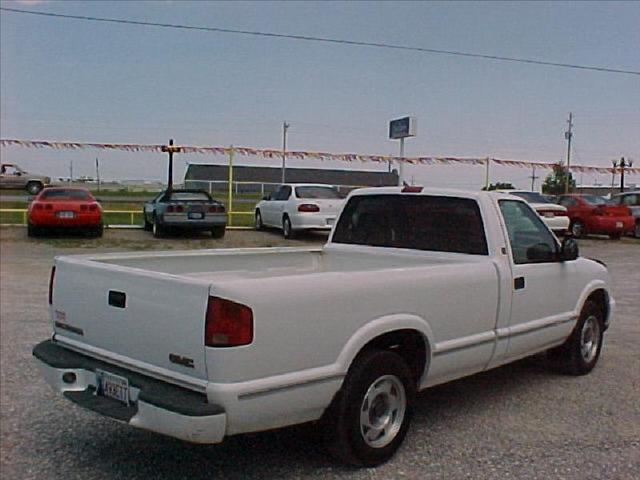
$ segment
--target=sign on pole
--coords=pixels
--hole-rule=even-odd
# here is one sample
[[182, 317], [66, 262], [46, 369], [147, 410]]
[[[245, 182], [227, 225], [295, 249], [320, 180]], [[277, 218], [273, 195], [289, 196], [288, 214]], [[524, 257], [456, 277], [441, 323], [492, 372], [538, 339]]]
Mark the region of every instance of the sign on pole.
[[390, 121], [389, 128], [389, 139], [399, 139], [403, 138], [416, 136], [416, 132], [417, 122], [415, 117], [405, 117]]

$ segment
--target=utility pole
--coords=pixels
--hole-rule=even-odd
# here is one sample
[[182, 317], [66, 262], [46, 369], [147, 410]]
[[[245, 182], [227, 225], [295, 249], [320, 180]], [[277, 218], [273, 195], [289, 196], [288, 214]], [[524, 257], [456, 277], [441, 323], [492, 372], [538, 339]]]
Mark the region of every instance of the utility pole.
[[612, 171], [611, 190], [611, 194], [613, 193], [615, 186], [615, 180], [616, 168], [618, 167], [618, 163], [616, 160], [612, 160], [612, 164], [613, 166]]
[[537, 166], [533, 165], [532, 168], [531, 183], [531, 191], [534, 191], [535, 187], [535, 180], [540, 177], [535, 175], [536, 167]]
[[95, 161], [96, 171], [96, 178], [98, 189], [98, 193], [100, 190], [100, 182], [99, 165], [99, 161], [97, 157], [96, 157]]
[[70, 177], [70, 182], [73, 182], [73, 160], [71, 160], [70, 163], [69, 167]]
[[620, 163], [621, 174], [620, 193], [624, 192], [624, 180], [625, 168], [631, 168], [633, 164], [634, 163], [630, 160], [626, 161], [624, 157], [622, 157]]
[[284, 185], [286, 178], [286, 153], [287, 135], [287, 131], [290, 126], [285, 120], [283, 123], [283, 141], [282, 160], [281, 181]]
[[568, 129], [565, 133], [565, 138], [568, 142], [567, 147], [567, 172], [565, 178], [565, 194], [569, 193], [570, 185], [570, 155], [571, 151], [572, 129], [573, 124], [572, 121], [572, 114], [570, 111], [568, 122]]

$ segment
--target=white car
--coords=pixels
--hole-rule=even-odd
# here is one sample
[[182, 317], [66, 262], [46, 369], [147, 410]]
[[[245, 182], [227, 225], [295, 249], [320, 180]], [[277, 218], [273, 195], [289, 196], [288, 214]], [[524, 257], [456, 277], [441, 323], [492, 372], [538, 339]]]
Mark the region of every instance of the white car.
[[281, 228], [285, 238], [292, 238], [296, 232], [304, 230], [330, 230], [344, 202], [343, 197], [334, 186], [323, 184], [285, 184], [280, 186], [278, 190], [272, 194], [264, 197], [256, 206], [255, 213], [255, 229], [260, 230], [266, 227]]
[[570, 224], [570, 220], [566, 207], [553, 203], [541, 194], [537, 192], [522, 190], [505, 190], [504, 192], [520, 197], [527, 201], [536, 212], [553, 232], [558, 235], [564, 235], [568, 230]]

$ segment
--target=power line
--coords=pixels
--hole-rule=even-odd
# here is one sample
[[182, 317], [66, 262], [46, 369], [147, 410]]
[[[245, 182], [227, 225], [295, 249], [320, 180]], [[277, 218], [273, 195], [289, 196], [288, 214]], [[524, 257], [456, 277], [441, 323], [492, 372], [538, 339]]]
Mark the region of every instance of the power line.
[[605, 67], [574, 64], [504, 56], [473, 53], [459, 51], [435, 49], [422, 47], [375, 42], [371, 42], [301, 35], [273, 33], [265, 32], [214, 27], [209, 27], [180, 24], [161, 23], [113, 18], [63, 14], [1, 7], [0, 10], [15, 13], [66, 19], [70, 19], [121, 24], [201, 31], [287, 39], [314, 42], [318, 42], [356, 46], [362, 46], [398, 50], [476, 58], [488, 60], [504, 61], [546, 66], [568, 68], [622, 74], [640, 75], [640, 71], [618, 69]]

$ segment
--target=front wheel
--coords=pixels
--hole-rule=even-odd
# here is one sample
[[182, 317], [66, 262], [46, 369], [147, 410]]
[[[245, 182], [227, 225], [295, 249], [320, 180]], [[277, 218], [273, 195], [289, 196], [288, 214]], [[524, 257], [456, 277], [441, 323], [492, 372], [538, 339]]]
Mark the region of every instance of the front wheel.
[[263, 230], [264, 227], [262, 219], [260, 210], [256, 210], [255, 215], [255, 230], [259, 231], [262, 230]]
[[602, 310], [595, 302], [590, 300], [585, 303], [575, 328], [568, 340], [561, 346], [549, 351], [548, 356], [562, 372], [574, 375], [583, 375], [589, 373], [595, 366], [599, 358], [603, 344], [604, 322]]
[[357, 466], [366, 467], [376, 466], [390, 459], [402, 443], [409, 427], [412, 403], [415, 396], [416, 386], [408, 366], [399, 355], [387, 351], [371, 350], [359, 355], [347, 374], [342, 388], [325, 414], [322, 420], [327, 424], [329, 448], [333, 454], [346, 463]]
[[154, 221], [152, 225], [152, 232], [154, 237], [158, 238], [162, 238], [165, 234], [165, 230], [163, 226], [159, 224], [157, 218], [154, 218]]
[[152, 223], [147, 220], [146, 214], [144, 210], [142, 211], [143, 223], [143, 229], [146, 231], [152, 231], [153, 227]]
[[39, 236], [40, 231], [38, 227], [29, 222], [27, 225], [27, 233], [28, 237], [35, 237]]

